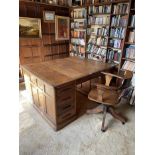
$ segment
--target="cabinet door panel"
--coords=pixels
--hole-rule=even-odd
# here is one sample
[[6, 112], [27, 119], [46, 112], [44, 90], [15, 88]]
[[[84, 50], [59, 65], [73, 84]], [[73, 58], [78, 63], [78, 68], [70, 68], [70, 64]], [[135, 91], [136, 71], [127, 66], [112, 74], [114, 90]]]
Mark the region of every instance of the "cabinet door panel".
[[49, 118], [54, 122], [56, 122], [56, 121], [55, 114], [56, 116], [55, 109], [55, 104], [53, 99], [51, 98], [53, 97], [50, 97], [46, 96], [46, 112]]
[[38, 90], [32, 85], [31, 84], [32, 93], [33, 101], [35, 105], [39, 107], [38, 94]]
[[38, 95], [39, 103], [39, 107], [42, 112], [46, 112], [45, 101], [45, 96], [41, 90], [38, 90]]

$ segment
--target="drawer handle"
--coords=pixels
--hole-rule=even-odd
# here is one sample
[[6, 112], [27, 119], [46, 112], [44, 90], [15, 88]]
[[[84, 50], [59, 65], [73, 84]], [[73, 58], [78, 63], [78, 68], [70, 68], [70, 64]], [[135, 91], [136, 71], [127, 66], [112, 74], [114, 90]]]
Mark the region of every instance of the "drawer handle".
[[63, 107], [63, 110], [65, 110], [71, 107], [71, 105], [67, 105]]
[[69, 114], [64, 115], [62, 119], [64, 119], [70, 116], [71, 114], [72, 113], [67, 113]]

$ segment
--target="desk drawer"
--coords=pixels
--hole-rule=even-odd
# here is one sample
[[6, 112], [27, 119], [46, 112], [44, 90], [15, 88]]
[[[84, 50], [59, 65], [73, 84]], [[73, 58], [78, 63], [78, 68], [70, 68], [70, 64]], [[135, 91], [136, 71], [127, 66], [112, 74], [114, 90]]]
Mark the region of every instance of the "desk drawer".
[[74, 115], [76, 114], [76, 110], [77, 109], [73, 108], [69, 111], [65, 112], [59, 116], [58, 117], [58, 121], [59, 123], [65, 121], [70, 118]]
[[69, 100], [57, 105], [57, 114], [60, 115], [61, 115], [66, 112], [71, 110], [71, 109], [75, 108], [75, 100], [71, 100], [73, 99]]

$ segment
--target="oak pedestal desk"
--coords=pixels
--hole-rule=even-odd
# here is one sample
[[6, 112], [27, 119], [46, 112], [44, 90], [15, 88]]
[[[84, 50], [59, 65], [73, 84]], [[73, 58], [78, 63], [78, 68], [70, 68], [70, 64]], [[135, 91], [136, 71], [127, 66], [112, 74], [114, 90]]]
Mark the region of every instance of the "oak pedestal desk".
[[25, 80], [26, 88], [30, 93], [33, 100], [33, 105], [42, 115], [47, 121], [55, 130], [59, 130], [77, 118], [77, 113], [76, 104], [76, 85], [82, 82], [84, 82], [99, 76], [101, 71], [109, 70], [115, 66], [114, 64], [109, 64], [92, 60], [84, 59], [85, 60], [75, 57], [69, 57], [62, 59], [58, 59], [46, 62], [23, 65], [22, 68], [24, 75]]

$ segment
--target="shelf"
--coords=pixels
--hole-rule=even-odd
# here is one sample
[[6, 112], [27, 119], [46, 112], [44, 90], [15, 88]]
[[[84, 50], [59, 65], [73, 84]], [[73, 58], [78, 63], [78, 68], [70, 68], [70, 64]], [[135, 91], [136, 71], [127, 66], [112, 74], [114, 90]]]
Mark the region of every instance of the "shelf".
[[72, 20], [87, 20], [87, 18], [69, 18]]
[[133, 29], [135, 29], [135, 27], [129, 26], [128, 27], [128, 28]]
[[104, 38], [108, 38], [108, 36], [99, 35], [93, 34], [87, 34], [87, 36], [95, 36]]
[[127, 28], [127, 26], [109, 26], [112, 28]]
[[123, 40], [124, 38], [113, 37], [109, 37], [109, 39], [116, 39]]
[[59, 7], [68, 8], [69, 9], [71, 7], [64, 5], [52, 4], [40, 2], [38, 2], [34, 1], [36, 2], [33, 1], [21, 0], [18, 2], [22, 3], [31, 4], [38, 5], [42, 5], [46, 6], [44, 5], [48, 6]]
[[124, 42], [126, 43], [124, 44], [135, 45], [135, 43], [128, 42]]
[[85, 45], [81, 45], [73, 43], [69, 43], [75, 46], [78, 46], [85, 47]]
[[129, 14], [110, 14], [113, 16], [120, 15], [121, 16], [125, 16]]
[[127, 58], [122, 58], [122, 60], [127, 60], [133, 62], [135, 62], [135, 59]]
[[71, 30], [77, 29], [80, 30], [86, 30], [88, 28], [71, 28]]
[[88, 16], [101, 15], [111, 15], [111, 13], [96, 13], [92, 14], [88, 14]]
[[95, 26], [97, 26], [102, 27], [100, 26], [105, 27], [109, 26], [109, 23], [108, 25], [100, 24], [90, 24], [92, 25], [88, 25], [88, 27]]
[[107, 46], [99, 45], [91, 43], [87, 43], [87, 44], [91, 44], [96, 46], [99, 47], [107, 48]]
[[107, 47], [115, 50], [123, 50], [121, 48], [117, 48], [109, 46]]

